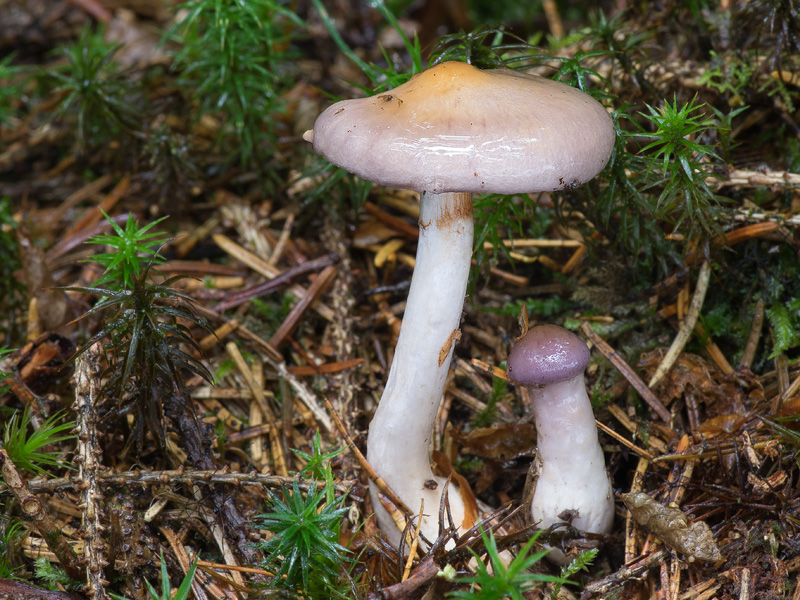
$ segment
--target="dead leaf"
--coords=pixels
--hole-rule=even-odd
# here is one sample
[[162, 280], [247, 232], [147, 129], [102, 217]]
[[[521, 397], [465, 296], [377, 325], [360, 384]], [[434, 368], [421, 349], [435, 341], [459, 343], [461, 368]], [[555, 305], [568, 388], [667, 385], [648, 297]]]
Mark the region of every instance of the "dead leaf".
[[732, 414], [724, 414], [707, 420], [699, 424], [697, 429], [699, 433], [708, 438], [712, 438], [720, 435], [724, 433], [734, 433], [739, 430], [746, 421], [743, 416]]
[[153, 27], [142, 21], [131, 10], [119, 9], [107, 25], [105, 36], [107, 42], [120, 45], [115, 55], [115, 60], [125, 67], [137, 67], [141, 68], [157, 65], [168, 65], [171, 60], [164, 50], [162, 43], [162, 36]]
[[[745, 407], [758, 401], [763, 395], [763, 388], [757, 379], [746, 373], [738, 372], [728, 375], [723, 374], [710, 362], [700, 356], [684, 352], [680, 355], [675, 364], [661, 384], [663, 391], [658, 395], [667, 406], [673, 401], [690, 394], [707, 407], [712, 416], [725, 415], [743, 415], [747, 412]], [[662, 360], [665, 349], [659, 348], [643, 355], [638, 366], [643, 369], [648, 376], [653, 373]]]
[[472, 527], [478, 518], [479, 512], [476, 498], [472, 489], [465, 477], [456, 472], [453, 468], [447, 455], [439, 451], [433, 451], [431, 455], [431, 460], [434, 474], [445, 478], [450, 477], [459, 490], [461, 494], [465, 509], [464, 517], [460, 527], [464, 529], [468, 529]]
[[37, 300], [37, 305], [39, 321], [39, 332], [45, 332], [54, 330], [66, 323], [68, 312], [68, 303], [64, 292], [58, 288], [47, 263], [44, 249], [38, 243], [27, 224], [22, 224], [17, 229], [20, 257], [23, 268], [23, 279], [30, 295]]
[[73, 342], [67, 338], [56, 334], [46, 334], [35, 341], [27, 344], [19, 352], [19, 359], [16, 366], [25, 385], [36, 393], [42, 393], [53, 388], [55, 379], [65, 374], [63, 368], [66, 362], [76, 349]]
[[773, 493], [781, 488], [786, 483], [788, 476], [784, 470], [778, 470], [770, 476], [766, 478], [762, 478], [752, 472], [747, 473], [747, 480], [753, 487], [753, 491], [758, 497], [762, 497], [770, 493]]
[[800, 395], [786, 399], [782, 404], [777, 416], [781, 420], [780, 424], [785, 427], [796, 430], [800, 429]]
[[462, 447], [464, 452], [485, 458], [499, 460], [508, 460], [522, 456], [529, 455], [533, 452], [536, 444], [536, 434], [535, 425], [528, 423], [502, 424], [497, 426], [476, 429], [466, 434], [457, 431], [453, 431], [453, 437]]
[[397, 231], [375, 219], [367, 218], [360, 223], [353, 234], [353, 245], [357, 248], [366, 248], [372, 245], [381, 243], [397, 235]]

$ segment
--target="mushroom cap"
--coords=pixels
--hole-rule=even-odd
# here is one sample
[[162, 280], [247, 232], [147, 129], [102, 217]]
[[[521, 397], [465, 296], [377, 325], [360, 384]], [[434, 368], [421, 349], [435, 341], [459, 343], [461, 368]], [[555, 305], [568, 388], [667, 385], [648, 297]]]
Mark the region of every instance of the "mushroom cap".
[[606, 109], [589, 95], [568, 85], [534, 75], [506, 69], [480, 70], [466, 63], [445, 62], [414, 76], [407, 82], [390, 91], [373, 97], [341, 101], [327, 108], [317, 119], [313, 131], [305, 138], [313, 142], [315, 150], [334, 164], [364, 178], [380, 184], [432, 193], [458, 192], [521, 193], [556, 190], [579, 185], [593, 178], [607, 163], [614, 145], [615, 131]]
[[507, 363], [507, 375], [513, 382], [526, 386], [550, 384], [571, 379], [583, 372], [589, 362], [590, 354], [588, 347], [577, 335], [559, 326], [553, 325], [542, 325], [530, 329], [510, 352]]

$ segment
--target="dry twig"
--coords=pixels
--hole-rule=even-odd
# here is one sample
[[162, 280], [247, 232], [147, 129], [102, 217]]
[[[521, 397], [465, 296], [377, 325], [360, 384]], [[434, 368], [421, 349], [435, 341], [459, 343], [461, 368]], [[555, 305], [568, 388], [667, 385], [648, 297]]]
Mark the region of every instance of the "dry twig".
[[656, 412], [661, 419], [668, 423], [671, 421], [671, 416], [669, 411], [650, 389], [624, 360], [619, 354], [598, 335], [594, 331], [589, 323], [583, 322], [579, 328], [580, 332], [594, 344], [597, 348], [620, 372], [640, 395], [645, 402]]
[[79, 471], [78, 475], [81, 482], [82, 529], [84, 533], [86, 578], [90, 596], [96, 600], [103, 600], [109, 597], [105, 588], [110, 582], [104, 578], [104, 568], [109, 564], [105, 554], [106, 546], [101, 535], [105, 528], [101, 523], [103, 494], [99, 486], [97, 476], [100, 468], [99, 459], [102, 455], [97, 428], [98, 396], [101, 369], [99, 362], [101, 347], [96, 343], [77, 359], [75, 376], [76, 386], [74, 408], [76, 415], [76, 424], [78, 444], [76, 461]]

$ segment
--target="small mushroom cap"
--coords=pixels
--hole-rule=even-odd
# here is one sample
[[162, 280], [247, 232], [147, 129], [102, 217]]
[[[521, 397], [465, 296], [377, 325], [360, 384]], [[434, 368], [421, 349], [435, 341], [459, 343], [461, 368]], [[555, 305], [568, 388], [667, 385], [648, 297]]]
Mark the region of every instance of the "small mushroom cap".
[[603, 106], [587, 94], [568, 85], [530, 74], [504, 69], [482, 71], [465, 63], [445, 62], [412, 77], [409, 81], [386, 93], [367, 98], [341, 101], [329, 107], [318, 118], [311, 136], [315, 150], [336, 165], [376, 183], [431, 193], [457, 192], [520, 193], [555, 190], [579, 185], [593, 178], [607, 163], [614, 145], [615, 133], [611, 119]]
[[515, 383], [527, 386], [538, 385], [545, 385], [570, 379], [582, 373], [589, 362], [590, 353], [586, 344], [575, 334], [561, 327], [554, 325], [545, 325], [531, 328], [512, 350], [507, 360], [507, 375]]

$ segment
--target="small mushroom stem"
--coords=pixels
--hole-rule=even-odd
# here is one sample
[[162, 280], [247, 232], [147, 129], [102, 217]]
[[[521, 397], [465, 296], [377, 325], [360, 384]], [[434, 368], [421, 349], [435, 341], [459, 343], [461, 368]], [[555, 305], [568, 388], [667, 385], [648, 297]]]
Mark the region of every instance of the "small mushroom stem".
[[[559, 521], [558, 514], [566, 509], [578, 510], [578, 515], [571, 524], [582, 530], [593, 532], [604, 532], [609, 530], [613, 516], [613, 498], [605, 466], [605, 462], [582, 373], [565, 381], [530, 387], [532, 403], [537, 433], [537, 446], [541, 467], [532, 509], [533, 519], [540, 520], [545, 527]], [[547, 493], [547, 489], [558, 489], [556, 493]], [[597, 499], [596, 504], [586, 501]]]
[[[438, 512], [445, 479], [433, 475], [430, 464], [430, 444], [433, 425], [443, 393], [448, 371], [458, 334], [471, 261], [473, 233], [473, 212], [470, 193], [423, 194], [421, 200], [417, 257], [401, 329], [389, 375], [381, 400], [370, 425], [367, 447], [369, 463], [411, 510], [419, 509], [421, 498], [429, 516], [423, 517], [422, 534], [432, 541], [438, 534]], [[377, 498], [377, 489], [371, 484], [372, 503], [379, 525], [395, 545], [399, 544], [400, 532]], [[457, 487], [451, 483], [448, 496], [455, 525], [460, 525], [465, 515], [464, 505]]]
[[[605, 462], [582, 372], [565, 381], [529, 386], [537, 433], [537, 446], [540, 470], [531, 506], [531, 517], [542, 529], [564, 520], [563, 511], [575, 511], [575, 517], [570, 523], [580, 530], [603, 534], [610, 530], [614, 515], [613, 493], [605, 467]], [[560, 564], [565, 562], [563, 553], [555, 549], [547, 557]]]
[[[606, 472], [603, 452], [599, 442], [592, 407], [585, 387], [584, 372], [590, 358], [589, 348], [578, 336], [557, 325], [541, 325], [528, 330], [509, 353], [507, 374], [512, 381], [529, 389], [537, 434], [537, 459], [532, 466], [538, 473], [531, 504], [531, 519], [542, 528], [566, 521], [584, 531], [603, 534], [610, 530], [614, 517], [614, 499], [610, 481]], [[562, 565], [569, 561], [561, 549], [553, 549], [546, 557], [552, 561]]]

